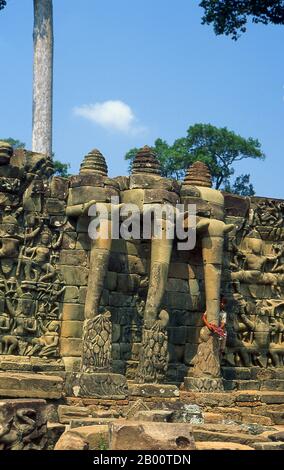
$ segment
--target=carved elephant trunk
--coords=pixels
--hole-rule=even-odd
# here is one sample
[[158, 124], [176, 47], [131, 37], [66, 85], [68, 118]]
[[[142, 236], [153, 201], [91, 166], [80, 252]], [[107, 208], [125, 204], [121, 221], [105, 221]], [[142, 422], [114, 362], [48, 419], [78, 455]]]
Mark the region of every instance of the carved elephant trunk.
[[208, 321], [218, 325], [219, 323], [220, 297], [221, 275], [222, 271], [224, 235], [233, 229], [235, 225], [226, 225], [223, 221], [208, 219], [209, 224], [205, 229], [201, 236], [202, 251], [202, 255], [204, 267], [205, 291], [206, 299], [206, 309]]

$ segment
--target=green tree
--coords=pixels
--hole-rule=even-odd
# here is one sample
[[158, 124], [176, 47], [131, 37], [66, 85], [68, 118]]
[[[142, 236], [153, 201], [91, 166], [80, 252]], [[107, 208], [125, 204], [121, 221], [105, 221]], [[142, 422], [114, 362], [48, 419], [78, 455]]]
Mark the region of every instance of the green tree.
[[69, 170], [70, 168], [70, 164], [68, 163], [63, 163], [58, 160], [54, 160], [53, 162], [54, 168], [54, 175], [57, 176], [66, 177], [70, 176]]
[[[33, 33], [34, 49], [33, 72], [33, 111], [32, 134], [32, 150], [36, 152], [46, 154], [52, 156], [52, 112], [53, 90], [53, 47], [54, 43], [53, 32], [53, 0], [33, 0], [34, 8], [34, 22]], [[0, 10], [6, 6], [8, 0], [0, 0]]]
[[[166, 141], [159, 139], [156, 140], [152, 149], [155, 151], [160, 162], [163, 176], [179, 179], [183, 178], [188, 167], [194, 162], [198, 160], [202, 161], [208, 165], [212, 176], [214, 187], [217, 189], [223, 189], [235, 193], [245, 195], [253, 195], [254, 191], [253, 186], [250, 182], [250, 176], [247, 174], [237, 176], [234, 182], [233, 177], [235, 170], [234, 165], [240, 161], [249, 158], [263, 160], [265, 157], [261, 149], [261, 145], [257, 139], [250, 138], [246, 139], [225, 128], [218, 128], [209, 124], [196, 124], [188, 128], [186, 137], [177, 139], [171, 147]], [[132, 149], [125, 155], [125, 159], [130, 161], [130, 167], [138, 149]]]
[[213, 25], [214, 30], [217, 35], [225, 34], [231, 36], [235, 41], [239, 38], [241, 34], [245, 32], [247, 23], [250, 18], [254, 24], [255, 23], [282, 25], [284, 24], [284, 0], [202, 0], [200, 5], [204, 10], [204, 15], [202, 19], [203, 24]]
[[249, 174], [245, 174], [237, 177], [232, 185], [229, 181], [224, 187], [224, 191], [244, 196], [254, 196], [255, 192], [253, 186], [250, 182], [250, 176]]
[[9, 143], [14, 149], [26, 148], [25, 147], [25, 143], [21, 142], [20, 140], [14, 139], [10, 137], [8, 138], [0, 139], [1, 141]]

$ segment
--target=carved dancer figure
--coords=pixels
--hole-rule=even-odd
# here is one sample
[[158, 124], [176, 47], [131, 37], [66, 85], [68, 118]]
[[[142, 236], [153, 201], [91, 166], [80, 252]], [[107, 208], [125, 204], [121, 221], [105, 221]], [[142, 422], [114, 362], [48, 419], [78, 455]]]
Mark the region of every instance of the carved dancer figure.
[[51, 263], [51, 256], [52, 250], [56, 249], [60, 246], [62, 239], [63, 233], [60, 233], [58, 240], [56, 242], [52, 241], [50, 232], [45, 228], [42, 232], [40, 238], [39, 244], [37, 246], [25, 249], [25, 256], [22, 257], [22, 260], [26, 267], [24, 268], [26, 280], [35, 280], [41, 282], [45, 282], [52, 279], [55, 275], [56, 271], [54, 267]]
[[246, 343], [246, 348], [251, 356], [253, 364], [262, 367], [267, 367], [267, 355], [269, 350], [270, 338], [270, 334], [271, 328], [269, 324], [269, 318], [265, 315], [265, 311], [260, 308], [256, 316], [255, 320], [250, 319], [245, 313], [241, 313], [240, 317], [242, 321], [249, 329], [253, 334], [253, 339], [251, 343]]
[[1, 235], [0, 240], [1, 241], [0, 258], [14, 258], [18, 257], [19, 253], [19, 245], [24, 243], [28, 240], [30, 240], [36, 237], [40, 230], [40, 226], [31, 232], [27, 234], [23, 234], [19, 233], [19, 224], [17, 218], [9, 213], [9, 215], [5, 215], [2, 220], [2, 223], [5, 229], [5, 233]]
[[[251, 283], [257, 283], [270, 284], [273, 292], [278, 298], [281, 293], [281, 289], [278, 285], [278, 278], [276, 274], [266, 273], [265, 270], [268, 261], [277, 262], [282, 255], [282, 250], [277, 250], [276, 255], [263, 255], [262, 248], [263, 243], [261, 239], [247, 237], [250, 253], [234, 245], [236, 252], [241, 254], [245, 258], [244, 268], [243, 270], [232, 273], [232, 280], [235, 281], [236, 286], [238, 286], [240, 282]], [[275, 270], [275, 263], [274, 265], [274, 272]]]
[[284, 327], [283, 320], [280, 315], [276, 313], [275, 316], [271, 318], [270, 325], [270, 336], [269, 355], [270, 360], [271, 358], [272, 365], [276, 367], [280, 367], [284, 366]]
[[31, 344], [33, 345], [29, 352], [25, 355], [31, 356], [37, 353], [41, 357], [50, 357], [58, 355], [59, 339], [59, 332], [60, 326], [57, 321], [51, 321], [46, 328], [41, 321], [42, 320], [38, 320], [40, 329], [44, 333], [41, 337], [32, 339]]

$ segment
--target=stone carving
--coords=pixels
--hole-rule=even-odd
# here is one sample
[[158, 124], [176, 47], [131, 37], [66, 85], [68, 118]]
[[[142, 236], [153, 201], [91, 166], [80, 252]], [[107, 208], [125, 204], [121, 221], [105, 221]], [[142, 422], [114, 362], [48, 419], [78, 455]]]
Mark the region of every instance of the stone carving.
[[[169, 378], [173, 383], [182, 382], [185, 374], [185, 389], [214, 392], [222, 390], [223, 382], [221, 364], [234, 367], [280, 368], [284, 366], [284, 202], [275, 200], [229, 196], [211, 188], [211, 173], [201, 161], [190, 167], [182, 184], [161, 176], [159, 162], [149, 147], [141, 148], [133, 162], [131, 176], [109, 179], [105, 159], [98, 150], [93, 150], [84, 158], [78, 175], [67, 178], [51, 177], [52, 161], [44, 156], [22, 150], [14, 152], [8, 144], [0, 143], [0, 369], [10, 363], [12, 371], [18, 367], [15, 356], [30, 369], [44, 363], [53, 370], [66, 367], [66, 389], [70, 395], [103, 398], [125, 398], [128, 392], [126, 378], [140, 384], [135, 386], [141, 396], [147, 383], [147, 393], [160, 393], [160, 384]], [[151, 224], [150, 237], [111, 240], [112, 228], [112, 196], [116, 197], [116, 210], [123, 209], [125, 204], [134, 202], [138, 207], [137, 219], [157, 208], [170, 207], [174, 215], [170, 228], [181, 219], [185, 229], [192, 230], [187, 205], [196, 204], [196, 249], [182, 252], [176, 249], [177, 241], [165, 237], [168, 221], [162, 211], [158, 218], [164, 235], [157, 237]], [[101, 225], [104, 235], [92, 240], [89, 236], [89, 229], [96, 216], [89, 209], [93, 206], [106, 213]], [[220, 309], [221, 292], [230, 298], [226, 329]], [[180, 202], [185, 204], [184, 212], [176, 206]], [[122, 211], [120, 222], [124, 222], [126, 214]]]
[[[224, 197], [220, 192], [211, 188], [211, 181], [207, 166], [201, 162], [195, 162], [187, 173], [181, 190], [182, 196], [182, 202], [190, 204], [196, 204], [198, 214], [208, 213], [209, 217], [197, 218], [197, 233], [201, 240], [201, 245], [204, 273], [206, 308], [206, 317], [207, 321], [216, 331], [210, 331], [206, 325], [201, 329], [199, 342], [196, 355], [192, 361], [193, 367], [189, 369], [185, 382], [186, 388], [200, 389], [210, 391], [214, 391], [222, 389], [222, 383], [220, 369], [220, 342], [216, 334], [220, 323], [220, 304], [221, 276], [223, 256], [223, 247], [225, 235], [233, 229], [234, 225], [230, 224], [226, 225], [223, 221], [224, 217]], [[192, 196], [192, 187], [195, 187], [195, 197]]]
[[235, 294], [235, 309], [229, 317], [227, 331], [228, 329], [226, 360], [232, 365], [249, 367], [253, 366], [266, 367], [270, 366], [278, 367], [283, 365], [284, 348], [283, 339], [283, 319], [284, 303], [280, 301], [272, 301], [264, 300], [253, 302], [246, 302], [240, 294]]
[[[90, 264], [88, 278], [88, 282], [84, 312], [83, 341], [81, 363], [81, 374], [74, 377], [73, 390], [74, 394], [81, 396], [119, 396], [124, 397], [127, 393], [126, 378], [119, 374], [112, 374], [111, 368], [112, 330], [111, 313], [107, 311], [101, 313], [101, 301], [103, 293], [105, 277], [107, 273], [112, 244], [111, 234], [112, 224], [108, 211], [100, 226], [101, 232], [99, 237], [90, 239]], [[95, 206], [99, 212], [107, 207], [111, 210], [110, 202], [112, 196], [120, 197], [117, 188], [117, 184], [107, 177], [107, 166], [103, 155], [96, 149], [87, 155], [81, 165], [79, 177], [82, 185], [70, 187], [68, 200], [67, 215], [72, 218], [76, 218], [88, 215], [90, 207]], [[89, 190], [90, 181], [96, 182], [91, 188], [92, 197], [89, 196], [89, 191], [82, 191], [84, 182]], [[89, 223], [92, 224], [92, 218]]]
[[7, 401], [0, 402], [0, 450], [42, 450], [46, 448], [47, 440], [47, 421], [41, 409], [41, 404], [39, 403], [26, 400], [22, 400], [22, 403], [12, 400], [11, 402]]
[[144, 324], [142, 340], [142, 344], [140, 360], [137, 373], [137, 379], [138, 383], [160, 383], [164, 381], [165, 375], [167, 370], [169, 358], [168, 347], [168, 337], [166, 328], [167, 328], [169, 317], [168, 313], [164, 310], [162, 310], [159, 315], [159, 319], [155, 321], [153, 325], [149, 328], [147, 328], [147, 324]]
[[284, 206], [283, 202], [274, 200], [263, 200], [258, 202], [256, 206], [253, 210], [253, 214], [252, 218], [251, 227], [256, 229], [261, 235], [264, 239], [277, 240], [283, 240], [284, 232]]
[[[48, 192], [49, 184], [48, 180], [52, 167], [49, 159], [41, 155], [21, 151], [20, 155], [14, 155], [9, 146], [0, 144], [2, 151], [9, 150], [10, 158], [4, 159], [0, 167], [1, 190], [7, 195], [9, 204], [4, 198], [1, 206], [2, 214], [0, 225], [0, 293], [1, 301], [0, 324], [0, 355], [20, 355], [24, 356], [37, 355], [43, 357], [59, 357], [59, 343], [60, 323], [59, 304], [60, 298], [65, 289], [63, 278], [57, 267], [58, 258], [64, 232], [54, 229], [53, 221], [45, 202]], [[9, 202], [9, 197], [17, 192], [17, 200], [13, 199]]]
[[[234, 269], [238, 269], [240, 266], [240, 260], [244, 260], [242, 265], [243, 269], [232, 272], [232, 280], [234, 281], [237, 291], [239, 291], [239, 286], [240, 282], [251, 284], [265, 284], [271, 286], [272, 293], [278, 297], [281, 297], [281, 288], [278, 284], [283, 282], [282, 277], [277, 273], [283, 269], [279, 264], [282, 256], [284, 247], [280, 245], [272, 245], [276, 253], [275, 255], [263, 255], [263, 244], [262, 240], [258, 238], [253, 238], [252, 236], [247, 238], [248, 244], [248, 249], [244, 250], [240, 248], [235, 244], [233, 244], [234, 252], [235, 252], [234, 261], [230, 266]], [[270, 262], [270, 270], [268, 265]]]
[[[165, 293], [172, 250], [173, 240], [166, 237], [166, 222], [161, 214], [161, 219], [157, 222], [161, 224], [162, 232], [162, 237], [157, 236], [153, 233], [151, 240], [151, 250], [150, 273], [148, 289], [143, 317], [144, 321], [142, 339], [142, 344], [139, 363], [136, 380], [140, 383], [157, 383], [163, 381], [167, 370], [168, 360], [168, 342], [166, 330], [168, 319], [168, 314], [162, 308], [163, 297]], [[166, 204], [175, 205], [179, 200], [178, 193], [173, 198], [169, 191], [165, 190], [161, 193], [156, 189], [159, 183], [163, 179], [160, 175], [160, 166], [157, 157], [147, 145], [139, 150], [133, 162], [129, 185], [133, 184], [136, 189], [128, 190], [121, 193], [122, 202], [134, 203], [138, 205], [141, 214], [151, 210], [155, 207], [162, 208]], [[171, 180], [165, 180], [168, 184], [172, 185]]]
[[110, 370], [111, 365], [112, 329], [112, 325], [110, 320], [111, 316], [111, 312], [106, 312], [103, 314], [99, 314], [93, 319], [86, 319], [84, 323], [83, 338], [82, 369], [83, 372], [92, 372], [100, 370]]

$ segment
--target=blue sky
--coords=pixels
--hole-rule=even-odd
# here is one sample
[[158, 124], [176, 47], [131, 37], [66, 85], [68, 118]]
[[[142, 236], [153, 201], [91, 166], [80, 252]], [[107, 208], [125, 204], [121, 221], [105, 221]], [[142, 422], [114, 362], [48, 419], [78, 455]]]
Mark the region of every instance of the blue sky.
[[[238, 173], [250, 172], [258, 195], [284, 198], [283, 186], [284, 170], [284, 66], [283, 57], [284, 27], [253, 25], [237, 43], [226, 37], [215, 37], [211, 27], [201, 25], [202, 10], [198, 6], [199, 0], [79, 0], [54, 0], [55, 52], [54, 91], [54, 150], [58, 159], [71, 163], [72, 172], [76, 173], [84, 155], [96, 146], [105, 154], [111, 176], [127, 173], [127, 164], [123, 159], [125, 152], [134, 146], [151, 145], [158, 136], [171, 143], [178, 137], [184, 136], [189, 125], [199, 122], [210, 123], [217, 126], [225, 126], [246, 137], [256, 137], [262, 142], [267, 158], [265, 162], [241, 162], [237, 168]], [[0, 14], [1, 91], [0, 136], [22, 139], [29, 148], [31, 144], [31, 117], [33, 0], [8, 0], [8, 5]]]

